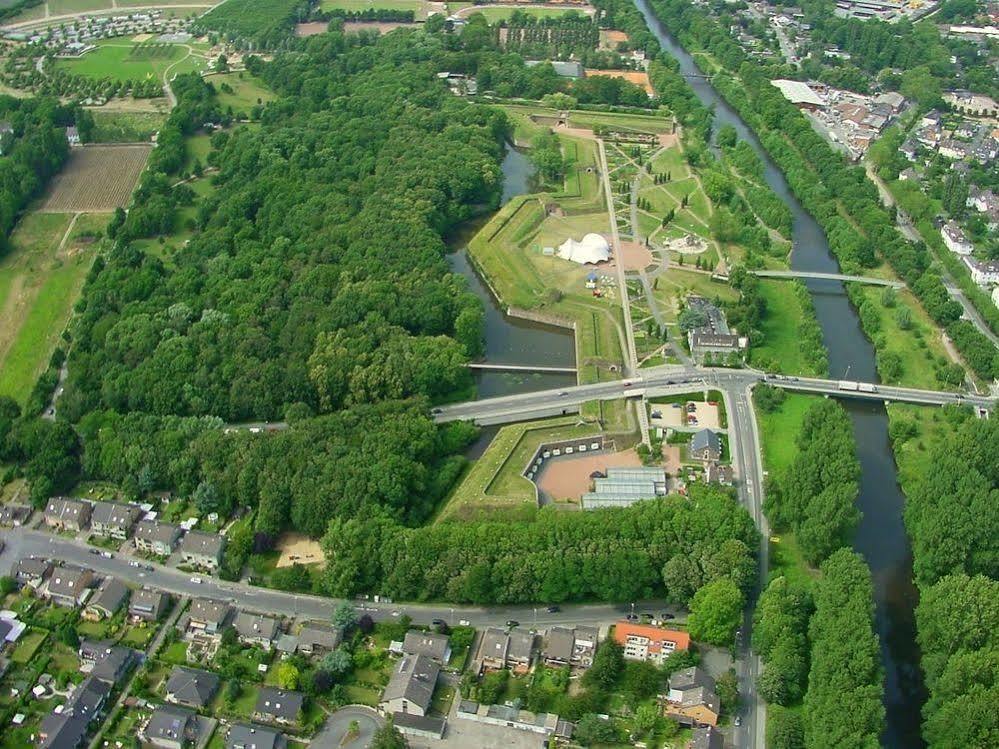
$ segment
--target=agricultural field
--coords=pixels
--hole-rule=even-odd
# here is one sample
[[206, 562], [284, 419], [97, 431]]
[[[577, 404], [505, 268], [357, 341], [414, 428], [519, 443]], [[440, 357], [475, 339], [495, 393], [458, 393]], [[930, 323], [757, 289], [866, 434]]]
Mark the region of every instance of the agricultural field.
[[298, 0], [229, 0], [218, 5], [198, 20], [198, 28], [217, 31], [223, 34], [246, 39], [256, 39], [283, 27], [290, 28], [295, 20], [295, 9], [298, 4]]
[[459, 11], [459, 15], [466, 18], [475, 13], [480, 13], [485, 16], [488, 22], [492, 24], [508, 20], [513, 13], [518, 10], [523, 14], [537, 18], [553, 18], [572, 12], [579, 14], [584, 12], [584, 7], [565, 8], [521, 6], [516, 8], [512, 7], [498, 7], [476, 6]]
[[7, 395], [22, 403], [26, 400], [37, 378], [45, 368], [67, 322], [96, 252], [96, 238], [102, 233], [107, 220], [107, 215], [80, 215], [34, 212], [26, 215], [18, 224], [11, 236], [12, 249], [0, 261], [0, 395]]
[[112, 79], [118, 81], [144, 80], [151, 78], [162, 79], [167, 72], [174, 73], [192, 72], [201, 69], [206, 62], [204, 57], [194, 54], [188, 45], [152, 42], [136, 42], [126, 39], [116, 38], [99, 41], [95, 49], [76, 59], [56, 59], [55, 65], [72, 73], [96, 79]]
[[155, 111], [134, 111], [112, 110], [104, 108], [95, 108], [90, 110], [95, 122], [93, 141], [97, 143], [126, 143], [149, 142], [153, 134], [161, 128], [166, 119], [167, 114]]
[[109, 212], [126, 205], [145, 165], [152, 146], [142, 145], [123, 146], [97, 146], [74, 149], [62, 172], [54, 179], [41, 207], [42, 212]]
[[351, 12], [360, 12], [368, 10], [384, 10], [413, 11], [418, 20], [425, 19], [428, 3], [424, 0], [321, 0], [320, 7], [323, 11], [341, 10]]

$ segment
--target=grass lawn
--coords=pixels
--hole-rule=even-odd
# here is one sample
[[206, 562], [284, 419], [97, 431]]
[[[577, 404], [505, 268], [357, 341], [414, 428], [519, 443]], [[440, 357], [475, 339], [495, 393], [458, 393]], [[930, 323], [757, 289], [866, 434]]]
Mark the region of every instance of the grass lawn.
[[554, 419], [503, 426], [482, 456], [475, 461], [463, 480], [452, 494], [438, 519], [483, 517], [502, 509], [505, 517], [510, 511], [526, 518], [531, 518], [536, 510], [536, 499], [532, 483], [520, 474], [540, 443], [600, 432], [596, 425], [577, 426], [578, 417], [566, 417]]
[[11, 660], [15, 663], [24, 664], [29, 662], [47, 638], [48, 633], [43, 630], [32, 628], [25, 632], [19, 640], [11, 656]]
[[204, 62], [204, 58], [192, 56], [187, 48], [181, 45], [169, 44], [138, 44], [127, 39], [116, 38], [98, 41], [96, 48], [77, 59], [58, 59], [55, 66], [76, 74], [98, 79], [108, 78], [120, 81], [143, 80], [150, 78], [161, 79], [169, 67], [171, 74], [197, 71]]
[[786, 577], [790, 583], [807, 587], [819, 576], [819, 572], [807, 564], [802, 555], [796, 539], [793, 533], [788, 532], [779, 536], [771, 536], [769, 547], [769, 566], [768, 579], [773, 579], [780, 576]]
[[[882, 289], [877, 287], [855, 287], [878, 313], [880, 320], [880, 331], [875, 335], [880, 338], [875, 346], [880, 356], [887, 351], [897, 355], [901, 363], [901, 374], [896, 378], [887, 378], [879, 366], [879, 375], [887, 383], [927, 389], [958, 389], [940, 382], [934, 374], [940, 366], [951, 362], [940, 336], [940, 331], [907, 289], [895, 293], [895, 308], [884, 307], [881, 300]], [[897, 320], [900, 309], [908, 309], [911, 326], [907, 331], [900, 328]]]
[[762, 335], [759, 343], [751, 347], [752, 362], [771, 371], [797, 375], [819, 375], [809, 363], [802, 353], [802, 342], [799, 336], [799, 326], [806, 313], [789, 282], [761, 280], [759, 285], [760, 293], [766, 304], [766, 312], [760, 326]]
[[128, 627], [120, 639], [121, 644], [144, 650], [155, 634], [157, 630], [156, 625], [143, 624]]
[[916, 436], [904, 442], [901, 446], [893, 448], [899, 475], [899, 482], [903, 488], [920, 479], [933, 468], [927, 461], [930, 449], [953, 433], [954, 427], [948, 423], [942, 408], [893, 403], [886, 407], [891, 425], [903, 420], [916, 424]]
[[[236, 72], [238, 73], [214, 74], [205, 79], [215, 87], [219, 104], [224, 110], [231, 107], [234, 112], [249, 115], [250, 110], [256, 105], [265, 103], [276, 98], [275, 94], [268, 89], [259, 79], [253, 76], [248, 72]], [[222, 91], [223, 83], [232, 89], [232, 93]]]
[[353, 704], [360, 704], [375, 707], [379, 704], [380, 692], [377, 690], [356, 685], [346, 685], [344, 689], [348, 703]]
[[48, 0], [49, 12], [52, 15], [63, 15], [76, 13], [84, 11], [96, 10], [114, 7], [111, 0]]
[[91, 621], [82, 620], [78, 622], [76, 629], [79, 635], [83, 637], [94, 639], [104, 639], [110, 636], [110, 621], [104, 620], [95, 622]]
[[[38, 377], [45, 368], [68, 320], [94, 256], [94, 244], [82, 234], [101, 230], [108, 220], [103, 216], [80, 216], [70, 236], [65, 237], [73, 218], [68, 214], [28, 213], [18, 224], [11, 236], [11, 249], [0, 261], [0, 395], [8, 395], [22, 403], [26, 400]], [[60, 247], [64, 236], [67, 243]]]
[[249, 718], [254, 709], [259, 692], [259, 687], [241, 680], [241, 691], [239, 697], [230, 705], [224, 700], [225, 686], [221, 688], [215, 703], [216, 712], [220, 711], [227, 715], [239, 718]]
[[815, 396], [792, 393], [787, 393], [785, 400], [776, 411], [767, 414], [756, 408], [765, 470], [772, 476], [779, 478], [790, 466], [797, 454], [797, 448], [795, 441], [806, 411], [814, 401]]
[[713, 280], [709, 274], [685, 270], [678, 268], [671, 268], [667, 273], [660, 276], [653, 281], [653, 289], [661, 311], [667, 320], [676, 320], [678, 301], [690, 294], [696, 294], [712, 300], [724, 302], [728, 301], [733, 302], [738, 299], [738, 292], [726, 283]]
[[101, 143], [134, 142], [145, 142], [150, 140], [151, 136], [161, 128], [167, 117], [166, 113], [134, 111], [108, 110], [101, 108], [94, 108], [89, 110], [93, 116], [95, 124], [94, 133], [94, 141]]
[[431, 712], [444, 716], [448, 715], [451, 706], [455, 695], [455, 690], [452, 686], [446, 685], [439, 685], [434, 691], [431, 704]]
[[173, 665], [187, 665], [187, 643], [179, 640], [170, 644], [159, 653], [160, 660]]

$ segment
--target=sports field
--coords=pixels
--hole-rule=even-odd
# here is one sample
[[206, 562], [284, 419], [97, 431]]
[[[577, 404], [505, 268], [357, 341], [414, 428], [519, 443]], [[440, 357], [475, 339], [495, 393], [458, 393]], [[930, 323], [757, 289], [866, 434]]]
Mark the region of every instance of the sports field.
[[54, 179], [40, 210], [51, 213], [76, 212], [107, 212], [126, 205], [151, 151], [151, 146], [143, 145], [93, 146], [74, 149], [68, 162], [58, 176]]
[[18, 224], [11, 236], [11, 250], [0, 261], [0, 395], [8, 395], [22, 403], [26, 400], [37, 378], [45, 368], [68, 320], [96, 251], [95, 238], [107, 222], [107, 215], [79, 215], [32, 212], [26, 215]]
[[77, 59], [57, 59], [55, 65], [76, 74], [99, 79], [112, 79], [121, 81], [142, 80], [149, 78], [161, 79], [169, 67], [171, 74], [199, 70], [205, 62], [204, 58], [193, 54], [185, 45], [144, 42], [138, 43], [121, 38], [101, 41], [96, 48]]

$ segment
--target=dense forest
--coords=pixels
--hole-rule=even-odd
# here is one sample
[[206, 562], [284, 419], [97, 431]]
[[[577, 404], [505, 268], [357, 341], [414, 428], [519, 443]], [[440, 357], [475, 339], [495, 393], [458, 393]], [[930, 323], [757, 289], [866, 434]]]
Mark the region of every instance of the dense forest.
[[2, 95], [0, 99], [0, 121], [10, 125], [12, 133], [4, 136], [3, 154], [0, 158], [0, 258], [8, 251], [8, 237], [24, 207], [44, 189], [50, 179], [62, 166], [69, 154], [69, 147], [63, 128], [74, 123], [74, 112], [72, 108], [63, 106], [54, 98], [18, 98]]
[[375, 591], [405, 600], [444, 600], [477, 603], [557, 602], [582, 599], [628, 601], [663, 593], [668, 600], [687, 604], [702, 587], [723, 577], [732, 581], [744, 592], [751, 590], [757, 575], [753, 551], [758, 545], [757, 531], [746, 510], [721, 489], [692, 486], [692, 500], [677, 496], [642, 502], [626, 510], [608, 509], [582, 513], [565, 513], [553, 508], [542, 510], [533, 522], [450, 522], [408, 529], [387, 518], [367, 515], [332, 521], [322, 543], [328, 561], [323, 584], [328, 595], [349, 597], [361, 591]]
[[220, 33], [235, 43], [253, 49], [272, 48], [290, 41], [293, 24], [308, 17], [313, 0], [228, 0], [201, 16], [193, 27], [195, 31]]
[[[960, 746], [978, 747], [993, 746], [999, 738], [999, 731], [993, 707], [999, 699], [999, 574], [999, 451], [999, 428], [996, 421], [975, 419], [970, 409], [947, 408], [943, 411], [949, 438], [935, 442], [924, 459], [929, 468], [904, 486], [907, 498], [905, 521], [913, 545], [914, 573], [921, 592], [916, 621], [925, 679], [930, 696], [923, 709], [924, 735], [931, 749]], [[901, 418], [892, 427], [895, 449], [918, 438], [912, 424]]]
[[876, 190], [861, 167], [850, 165], [815, 132], [805, 117], [770, 84], [770, 70], [748, 59], [741, 47], [707, 13], [681, 0], [652, 0], [657, 15], [688, 49], [709, 51], [727, 72], [715, 77], [715, 86], [758, 134], [764, 146], [780, 166], [796, 196], [821, 225], [845, 273], [861, 272], [886, 260], [915, 293], [931, 317], [946, 330], [973, 370], [981, 377], [990, 381], [999, 369], [999, 358], [990, 342], [969, 324], [961, 320], [961, 306], [950, 298], [938, 274], [931, 267], [931, 255], [923, 243], [910, 243], [901, 237], [890, 214], [882, 206]]

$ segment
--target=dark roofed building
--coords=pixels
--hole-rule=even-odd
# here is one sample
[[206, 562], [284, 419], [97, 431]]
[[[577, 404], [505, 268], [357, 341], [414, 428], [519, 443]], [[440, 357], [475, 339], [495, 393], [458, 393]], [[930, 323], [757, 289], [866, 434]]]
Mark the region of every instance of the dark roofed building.
[[198, 732], [198, 716], [193, 710], [173, 705], [157, 705], [142, 732], [142, 737], [145, 741], [158, 749], [184, 749], [196, 740]]
[[75, 688], [61, 713], [50, 712], [41, 722], [39, 729], [39, 741], [38, 746], [42, 749], [76, 749], [82, 745], [87, 735], [90, 724], [100, 715], [112, 690], [111, 684], [95, 677], [89, 676]]
[[225, 741], [225, 749], [284, 749], [287, 743], [283, 734], [272, 728], [253, 724], [237, 723], [230, 728]]
[[170, 556], [180, 538], [182, 531], [180, 525], [152, 520], [140, 520], [136, 526], [132, 541], [138, 550], [160, 556]]
[[695, 727], [692, 732], [692, 736], [687, 745], [687, 749], [724, 749], [724, 736], [718, 729], [713, 726], [706, 726], [702, 727]]
[[404, 655], [398, 662], [380, 700], [379, 709], [386, 714], [401, 712], [423, 716], [429, 711], [432, 697], [441, 668], [439, 664], [425, 655]]
[[158, 621], [164, 614], [169, 604], [169, 595], [161, 591], [143, 588], [133, 593], [131, 597], [128, 612], [132, 618], [150, 622]]
[[447, 724], [446, 719], [437, 717], [415, 715], [410, 713], [397, 712], [392, 715], [395, 727], [404, 735], [437, 740], [442, 739]]
[[221, 562], [226, 540], [224, 536], [193, 530], [186, 533], [179, 544], [183, 563], [214, 572], [218, 569]]
[[171, 673], [166, 686], [166, 701], [198, 709], [205, 707], [211, 702], [217, 692], [220, 685], [220, 679], [216, 674], [196, 669], [176, 666]]
[[0, 525], [8, 527], [19, 527], [26, 524], [32, 513], [33, 508], [27, 505], [11, 504], [5, 504], [0, 507]]
[[449, 639], [447, 635], [412, 630], [406, 633], [402, 649], [404, 653], [415, 655], [425, 655], [442, 664], [446, 664], [450, 657], [451, 649], [449, 643]]
[[26, 557], [18, 560], [12, 568], [11, 575], [18, 583], [29, 585], [36, 588], [49, 578], [54, 568], [48, 560], [35, 557]]
[[103, 501], [96, 501], [93, 506], [90, 522], [93, 533], [123, 541], [127, 539], [141, 514], [141, 509], [137, 505]]
[[90, 599], [83, 613], [83, 617], [92, 621], [98, 621], [105, 618], [111, 618], [122, 608], [128, 598], [129, 590], [121, 581], [113, 577], [107, 577], [101, 582], [96, 591]]
[[47, 589], [49, 598], [58, 605], [74, 607], [82, 603], [89, 594], [94, 579], [92, 571], [70, 566], [62, 566], [54, 569], [49, 579]]
[[710, 429], [702, 429], [693, 435], [689, 443], [689, 453], [691, 458], [706, 461], [717, 461], [721, 456], [721, 443], [717, 433]]
[[49, 499], [44, 514], [44, 522], [48, 527], [58, 530], [67, 530], [78, 532], [88, 527], [91, 514], [91, 505], [85, 501], [59, 497]]
[[89, 668], [91, 676], [113, 683], [118, 682], [130, 669], [135, 660], [136, 652], [128, 647], [116, 645], [112, 642], [107, 640], [98, 641], [92, 640], [83, 640], [78, 653], [83, 666]]
[[236, 616], [233, 625], [241, 642], [250, 645], [257, 645], [268, 650], [272, 648], [275, 640], [280, 633], [280, 625], [278, 620], [267, 616], [240, 611]]
[[190, 606], [188, 613], [188, 626], [193, 630], [199, 630], [209, 634], [215, 634], [227, 623], [232, 608], [226, 602], [209, 599], [195, 599]]
[[301, 652], [312, 655], [330, 652], [338, 647], [342, 639], [342, 629], [324, 622], [305, 622], [298, 636], [298, 647]]
[[297, 725], [304, 702], [304, 697], [301, 693], [269, 686], [265, 686], [260, 689], [254, 709], [253, 716], [255, 720], [270, 723], [278, 723], [286, 725]]

